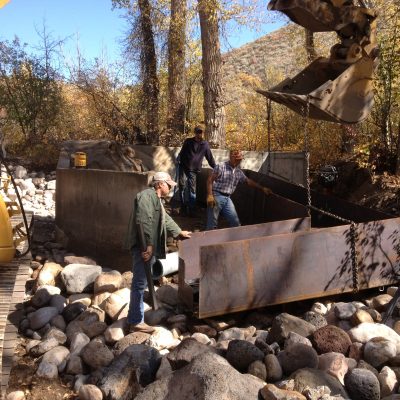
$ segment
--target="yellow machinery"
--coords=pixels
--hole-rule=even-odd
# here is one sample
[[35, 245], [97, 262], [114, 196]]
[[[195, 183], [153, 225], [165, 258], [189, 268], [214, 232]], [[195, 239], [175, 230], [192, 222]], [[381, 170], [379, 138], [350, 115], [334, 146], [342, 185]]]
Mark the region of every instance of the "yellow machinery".
[[[17, 223], [13, 228], [11, 224], [11, 217], [17, 215], [22, 214], [21, 208], [16, 201], [4, 200], [4, 197], [0, 194], [0, 263], [6, 263], [12, 261], [17, 252], [16, 249], [21, 242], [27, 240], [28, 232], [23, 231], [24, 222]], [[11, 178], [9, 177], [6, 179], [1, 178], [0, 182], [1, 182], [0, 188], [6, 195], [8, 191], [8, 186]]]
[[3, 198], [0, 193], [0, 262], [9, 262], [13, 259], [15, 254], [15, 250], [13, 238], [13, 232], [10, 220], [10, 216]]

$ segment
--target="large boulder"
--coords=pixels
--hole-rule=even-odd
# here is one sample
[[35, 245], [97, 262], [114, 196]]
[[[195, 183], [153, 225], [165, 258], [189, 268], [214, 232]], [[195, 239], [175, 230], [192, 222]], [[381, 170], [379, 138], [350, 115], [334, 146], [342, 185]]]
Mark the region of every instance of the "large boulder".
[[364, 322], [356, 327], [349, 330], [348, 333], [352, 341], [355, 342], [365, 343], [372, 339], [376, 337], [382, 337], [396, 344], [398, 354], [400, 351], [400, 336], [392, 329], [386, 325], [377, 323], [372, 323]]
[[250, 364], [257, 360], [264, 360], [264, 354], [261, 350], [251, 343], [247, 341], [241, 340], [233, 340], [229, 342], [226, 357], [230, 364], [240, 371], [243, 372], [247, 371]]
[[208, 352], [215, 352], [214, 348], [201, 343], [192, 338], [188, 338], [184, 340], [174, 349], [166, 356], [173, 369], [179, 369], [185, 366], [191, 362], [195, 357], [201, 354]]
[[94, 293], [97, 294], [105, 292], [114, 292], [121, 288], [123, 283], [123, 279], [121, 273], [113, 270], [113, 271], [101, 273], [96, 279], [94, 283]]
[[43, 307], [34, 312], [28, 314], [28, 319], [30, 323], [30, 326], [32, 330], [36, 330], [41, 328], [47, 324], [51, 319], [57, 315], [58, 315], [58, 311], [57, 308], [53, 307]]
[[255, 400], [259, 399], [259, 391], [266, 383], [250, 374], [241, 374], [230, 365], [225, 359], [218, 355], [210, 352], [199, 355], [193, 359], [191, 363], [184, 367], [147, 386], [142, 392], [135, 397], [135, 400], [164, 400], [168, 399], [181, 400], [251, 400]]
[[366, 369], [355, 368], [346, 375], [345, 380], [345, 384], [346, 388], [350, 395], [352, 400], [380, 400], [380, 384], [378, 378], [370, 371]]
[[327, 326], [320, 328], [313, 333], [312, 338], [313, 343], [315, 348], [319, 354], [334, 352], [341, 353], [347, 355], [349, 348], [352, 343], [348, 334], [342, 329], [336, 326], [332, 325], [327, 325]]
[[268, 344], [272, 344], [274, 342], [283, 343], [288, 336], [290, 332], [294, 332], [302, 336], [307, 337], [313, 333], [317, 329], [314, 325], [304, 320], [294, 316], [286, 313], [283, 313], [277, 316], [276, 316], [272, 323], [272, 326], [266, 341]]
[[113, 348], [114, 355], [116, 356], [116, 357], [120, 355], [126, 348], [134, 344], [143, 344], [147, 341], [150, 336], [150, 334], [143, 332], [134, 332], [125, 336], [121, 339], [116, 342]]
[[64, 284], [66, 288], [67, 293], [72, 294], [77, 293], [88, 292], [92, 291], [96, 278], [100, 275], [102, 271], [101, 267], [96, 265], [76, 264], [70, 264], [65, 267], [61, 273], [61, 277]]
[[113, 353], [108, 349], [108, 347], [99, 340], [94, 339], [88, 344], [83, 348], [80, 354], [84, 362], [88, 365], [94, 370], [103, 367], [107, 366], [113, 361], [114, 357]]
[[107, 399], [112, 400], [124, 400], [133, 399], [142, 386], [146, 386], [153, 381], [160, 364], [161, 358], [159, 353], [156, 349], [140, 344], [132, 345], [125, 349], [123, 353], [114, 359], [110, 365], [102, 370], [102, 377], [98, 380], [97, 385], [101, 390]]
[[278, 354], [278, 358], [284, 372], [288, 375], [297, 370], [303, 368], [318, 368], [318, 355], [316, 351], [311, 347], [305, 344], [301, 343], [294, 343], [289, 346], [283, 351]]
[[290, 379], [294, 379], [294, 385], [293, 389], [301, 393], [308, 388], [317, 388], [323, 386], [327, 386], [331, 392], [331, 396], [339, 395], [346, 399], [350, 399], [346, 391], [337, 379], [325, 372], [317, 369], [307, 368], [296, 370], [291, 376], [290, 374]]

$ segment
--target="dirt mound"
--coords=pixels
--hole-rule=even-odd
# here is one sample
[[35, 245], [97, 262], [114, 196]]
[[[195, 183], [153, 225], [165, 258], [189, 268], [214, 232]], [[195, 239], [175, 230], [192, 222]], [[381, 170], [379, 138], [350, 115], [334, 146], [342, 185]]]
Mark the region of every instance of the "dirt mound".
[[[335, 164], [338, 174], [338, 178], [336, 183], [330, 190], [331, 194], [357, 204], [393, 215], [400, 215], [400, 205], [399, 201], [400, 189], [400, 177], [386, 173], [373, 175], [370, 170], [366, 168], [360, 167], [358, 163], [353, 161], [347, 161]], [[315, 178], [313, 188], [318, 191], [322, 192], [326, 190]]]

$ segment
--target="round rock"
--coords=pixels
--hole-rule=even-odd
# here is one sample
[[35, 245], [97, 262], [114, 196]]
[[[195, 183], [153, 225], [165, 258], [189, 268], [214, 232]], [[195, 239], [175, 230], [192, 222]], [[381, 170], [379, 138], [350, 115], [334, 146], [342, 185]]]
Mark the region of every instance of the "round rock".
[[318, 368], [318, 355], [316, 351], [311, 347], [305, 344], [301, 343], [294, 343], [283, 351], [278, 354], [278, 358], [283, 370], [285, 374], [289, 375], [295, 371], [302, 368]]
[[310, 323], [316, 327], [317, 329], [325, 326], [328, 324], [326, 318], [321, 314], [313, 311], [309, 311], [304, 314], [304, 320]]
[[82, 385], [79, 390], [78, 395], [79, 393], [79, 399], [82, 400], [101, 400], [103, 399], [103, 395], [101, 391], [98, 387], [94, 385], [89, 384], [87, 385]]
[[254, 345], [252, 343], [242, 340], [232, 340], [228, 346], [226, 357], [230, 364], [240, 371], [245, 372], [247, 371], [250, 364], [255, 361], [264, 359], [264, 353]]
[[352, 343], [348, 334], [342, 329], [332, 325], [328, 325], [315, 331], [312, 338], [315, 348], [319, 354], [334, 352], [341, 353], [346, 355], [351, 344]]
[[365, 369], [355, 368], [345, 376], [345, 386], [352, 400], [380, 400], [380, 385], [377, 377], [370, 371]]

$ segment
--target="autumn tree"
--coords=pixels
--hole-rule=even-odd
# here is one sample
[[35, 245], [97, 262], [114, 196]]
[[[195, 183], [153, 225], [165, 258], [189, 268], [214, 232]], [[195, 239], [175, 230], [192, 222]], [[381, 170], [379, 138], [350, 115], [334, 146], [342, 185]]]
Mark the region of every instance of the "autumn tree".
[[225, 148], [225, 112], [221, 70], [222, 64], [219, 33], [218, 0], [198, 0], [198, 6], [201, 32], [202, 54], [202, 80], [204, 96], [204, 115], [206, 127], [206, 136], [212, 146]]
[[49, 139], [52, 132], [57, 123], [57, 119], [62, 109], [63, 103], [61, 92], [60, 80], [56, 70], [52, 66], [52, 61], [51, 57], [54, 50], [55, 43], [51, 42], [48, 36], [45, 35], [43, 43], [45, 47], [40, 55], [32, 55], [27, 53], [27, 48], [16, 38], [11, 42], [0, 42], [0, 108], [5, 108], [8, 122], [16, 124], [26, 143], [32, 146]]
[[138, 47], [140, 54], [140, 67], [143, 92], [142, 100], [144, 109], [146, 114], [146, 127], [147, 143], [155, 145], [159, 143], [159, 92], [160, 88], [157, 67], [158, 66], [152, 10], [153, 9], [149, 0], [139, 0], [135, 1], [125, 0], [112, 0], [113, 4], [118, 7], [122, 7], [128, 9], [131, 17], [132, 25], [129, 39], [128, 52], [134, 53]]
[[170, 23], [168, 35], [168, 94], [167, 127], [168, 137], [183, 135], [185, 130], [186, 104], [186, 53], [185, 49], [186, 45], [186, 28], [187, 6], [186, 0], [171, 0], [171, 6]]

